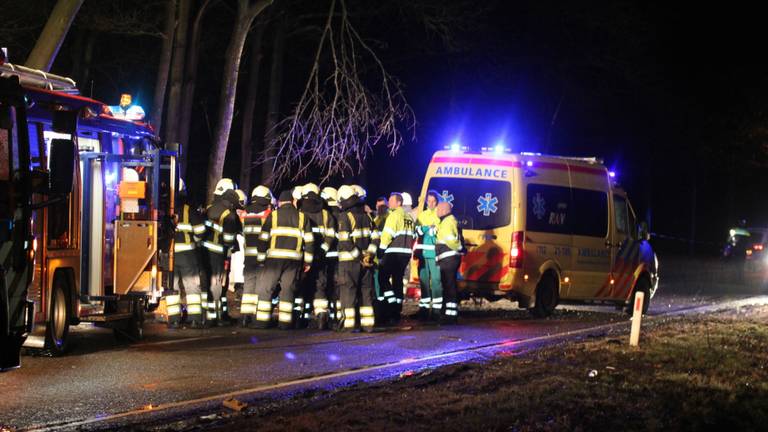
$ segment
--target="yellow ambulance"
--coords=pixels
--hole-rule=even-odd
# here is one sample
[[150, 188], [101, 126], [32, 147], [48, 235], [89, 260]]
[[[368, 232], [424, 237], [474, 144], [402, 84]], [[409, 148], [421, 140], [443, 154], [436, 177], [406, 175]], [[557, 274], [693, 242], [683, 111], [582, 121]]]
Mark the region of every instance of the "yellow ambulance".
[[[430, 162], [420, 194], [420, 203], [425, 203], [427, 191], [434, 190], [446, 201], [451, 203], [463, 235], [466, 250], [459, 271], [459, 284], [462, 296], [473, 295], [495, 298], [505, 297], [517, 300], [520, 307], [529, 308], [535, 316], [547, 316], [561, 303], [604, 303], [623, 307], [634, 304], [634, 294], [641, 291], [645, 294], [644, 312], [658, 285], [658, 260], [649, 242], [645, 224], [636, 225], [636, 216], [625, 193], [614, 181], [614, 175], [596, 158], [576, 158], [524, 153], [514, 154], [496, 149], [471, 150], [455, 147], [449, 150], [436, 152]], [[410, 287], [418, 287], [418, 273], [413, 272]]]

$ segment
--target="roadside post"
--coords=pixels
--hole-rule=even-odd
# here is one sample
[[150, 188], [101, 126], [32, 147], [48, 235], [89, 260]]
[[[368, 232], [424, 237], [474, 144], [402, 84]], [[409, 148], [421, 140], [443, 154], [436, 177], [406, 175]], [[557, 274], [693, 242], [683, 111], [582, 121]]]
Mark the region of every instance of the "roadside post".
[[637, 347], [639, 343], [639, 340], [644, 299], [644, 292], [640, 291], [635, 294], [635, 300], [632, 318], [631, 330], [630, 339], [630, 346]]

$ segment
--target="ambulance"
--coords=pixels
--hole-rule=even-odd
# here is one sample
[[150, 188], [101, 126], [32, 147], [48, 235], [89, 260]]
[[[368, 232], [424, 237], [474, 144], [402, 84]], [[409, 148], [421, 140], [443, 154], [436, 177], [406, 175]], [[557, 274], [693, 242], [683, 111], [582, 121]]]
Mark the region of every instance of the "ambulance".
[[[420, 203], [425, 203], [427, 191], [434, 190], [450, 204], [463, 235], [465, 250], [459, 272], [459, 287], [463, 298], [472, 295], [495, 299], [505, 297], [517, 301], [520, 307], [529, 309], [534, 316], [549, 316], [559, 303], [590, 303], [611, 304], [627, 309], [639, 291], [645, 294], [644, 313], [657, 288], [659, 279], [657, 258], [649, 242], [646, 224], [637, 224], [636, 216], [624, 190], [619, 187], [614, 176], [599, 159], [555, 156], [527, 153], [512, 154], [498, 147], [473, 151], [465, 147], [452, 146], [450, 150], [436, 152], [430, 161], [420, 195]], [[418, 274], [411, 274], [411, 288], [418, 286]]]

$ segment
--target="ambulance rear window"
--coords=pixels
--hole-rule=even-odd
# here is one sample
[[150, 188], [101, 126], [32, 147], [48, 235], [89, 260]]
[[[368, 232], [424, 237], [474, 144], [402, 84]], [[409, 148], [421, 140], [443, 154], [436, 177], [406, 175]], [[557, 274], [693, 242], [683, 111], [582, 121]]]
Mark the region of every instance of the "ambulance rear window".
[[492, 229], [506, 226], [510, 224], [511, 216], [511, 184], [505, 181], [478, 179], [436, 177], [430, 180], [428, 189], [433, 189], [439, 192], [443, 199], [453, 204], [453, 213], [463, 229], [480, 230]]

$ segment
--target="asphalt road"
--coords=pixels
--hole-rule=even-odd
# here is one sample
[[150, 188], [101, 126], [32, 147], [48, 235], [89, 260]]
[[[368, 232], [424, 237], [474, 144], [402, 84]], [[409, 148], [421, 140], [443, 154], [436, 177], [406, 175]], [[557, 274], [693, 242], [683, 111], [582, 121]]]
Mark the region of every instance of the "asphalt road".
[[[26, 356], [21, 369], [0, 375], [0, 429], [70, 428], [123, 413], [142, 410], [152, 414], [157, 408], [195, 406], [193, 402], [220, 401], [220, 395], [278, 388], [287, 383], [294, 388], [316, 385], [319, 377], [338, 385], [359, 380], [377, 379], [418, 367], [420, 362], [432, 366], [466, 360], [487, 349], [502, 350], [517, 344], [540, 345], [577, 337], [627, 323], [628, 317], [608, 306], [583, 306], [561, 307], [549, 319], [532, 319], [525, 311], [515, 310], [513, 302], [501, 302], [463, 305], [461, 324], [454, 326], [413, 324], [413, 329], [361, 334], [326, 332], [312, 330], [290, 331], [241, 329], [234, 327], [203, 330], [169, 330], [160, 324], [147, 322], [145, 340], [131, 344], [117, 343], [110, 331], [86, 326], [75, 327], [71, 352], [66, 356], [57, 358]], [[739, 294], [669, 294], [661, 290], [653, 301], [649, 315], [657, 316], [747, 297]]]

